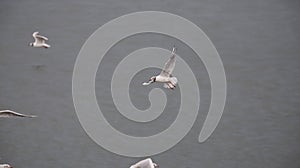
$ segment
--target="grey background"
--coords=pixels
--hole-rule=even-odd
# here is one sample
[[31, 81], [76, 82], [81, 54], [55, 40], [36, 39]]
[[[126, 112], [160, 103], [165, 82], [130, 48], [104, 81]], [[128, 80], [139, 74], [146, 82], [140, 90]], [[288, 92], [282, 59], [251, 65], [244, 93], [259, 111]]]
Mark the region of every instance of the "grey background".
[[[87, 38], [99, 27], [114, 18], [133, 12], [147, 10], [155, 10], [169, 12], [185, 17], [199, 26], [209, 37], [216, 47], [223, 61], [227, 77], [228, 91], [227, 100], [222, 119], [214, 133], [205, 143], [199, 144], [197, 139], [209, 106], [210, 95], [209, 79], [201, 61], [193, 61], [193, 53], [183, 44], [175, 40], [147, 35], [134, 37], [114, 48], [107, 55], [106, 60], [114, 64], [119, 61], [111, 53], [121, 56], [129, 53], [133, 49], [149, 46], [158, 46], [169, 49], [174, 43], [179, 47], [178, 52], [191, 60], [190, 66], [198, 75], [201, 97], [200, 111], [195, 125], [185, 138], [176, 146], [170, 150], [152, 157], [162, 168], [167, 167], [189, 168], [200, 167], [300, 167], [300, 134], [299, 130], [300, 120], [299, 105], [300, 91], [300, 61], [300, 35], [300, 1], [258, 0], [184, 0], [158, 0], [146, 1], [126, 0], [94, 1], [90, 0], [82, 1], [77, 0], [69, 1], [43, 1], [33, 0], [21, 1], [1, 0], [0, 5], [0, 35], [2, 39], [0, 43], [0, 109], [12, 109], [23, 113], [39, 115], [37, 119], [0, 119], [0, 163], [8, 162], [15, 167], [90, 167], [116, 168], [127, 167], [142, 158], [130, 158], [116, 155], [105, 150], [92, 141], [83, 130], [76, 116], [72, 100], [71, 85], [73, 67], [78, 53]], [[96, 89], [98, 100], [106, 112], [106, 116], [115, 126], [125, 132], [135, 134], [130, 128], [137, 128], [117, 114], [109, 98], [102, 97], [102, 92], [108, 92], [106, 85], [109, 79], [108, 73], [101, 76], [101, 68], [97, 75]], [[29, 47], [28, 43], [32, 41], [31, 33], [37, 29], [42, 34], [49, 37], [50, 49], [38, 49]], [[170, 105], [163, 116], [167, 122], [162, 124], [152, 124], [154, 133], [175, 119], [171, 111], [173, 107], [176, 115], [176, 103]], [[131, 89], [131, 95], [142, 98], [132, 102], [139, 108], [147, 108], [146, 91], [139, 93]], [[145, 75], [138, 74], [132, 85], [139, 79], [145, 79]], [[151, 75], [156, 69], [147, 70], [139, 72]], [[171, 118], [167, 118], [167, 112], [171, 114]], [[165, 91], [169, 94], [178, 94], [173, 92]], [[138, 135], [145, 135], [142, 131], [144, 127]], [[112, 69], [106, 69], [109, 73]]]

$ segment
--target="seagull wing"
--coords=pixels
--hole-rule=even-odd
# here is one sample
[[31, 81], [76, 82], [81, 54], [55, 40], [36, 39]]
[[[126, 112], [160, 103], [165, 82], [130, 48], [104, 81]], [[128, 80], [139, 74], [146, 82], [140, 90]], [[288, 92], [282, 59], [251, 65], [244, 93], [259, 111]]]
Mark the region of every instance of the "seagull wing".
[[36, 41], [42, 42], [44, 40], [48, 40], [48, 38], [44, 36], [39, 35], [39, 32], [34, 32], [32, 35]]
[[36, 38], [37, 38], [45, 40], [48, 40], [48, 38], [44, 36], [38, 35], [37, 33]]
[[164, 67], [160, 74], [162, 76], [168, 77], [172, 74], [173, 68], [174, 70], [176, 60], [175, 59], [175, 54], [173, 51], [172, 54], [168, 61], [166, 62]]
[[31, 35], [34, 37], [40, 32], [35, 32]]
[[35, 43], [40, 44], [46, 43], [45, 42], [45, 40], [41, 38], [39, 38], [35, 36], [34, 37]]
[[32, 118], [37, 116], [31, 115], [27, 115], [19, 113], [9, 110], [4, 110], [0, 111], [0, 118], [3, 117], [29, 117]]
[[154, 165], [151, 159], [150, 158], [140, 161], [137, 163], [131, 166], [130, 168], [154, 168]]

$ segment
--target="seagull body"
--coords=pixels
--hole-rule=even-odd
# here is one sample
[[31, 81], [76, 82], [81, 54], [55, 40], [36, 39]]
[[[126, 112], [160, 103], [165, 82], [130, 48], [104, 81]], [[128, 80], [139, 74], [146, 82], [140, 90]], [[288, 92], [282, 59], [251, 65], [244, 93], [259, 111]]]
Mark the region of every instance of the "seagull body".
[[1, 110], [0, 113], [0, 118], [4, 118], [4, 117], [8, 118], [15, 117], [24, 117], [33, 118], [37, 116], [32, 115], [27, 115], [19, 113], [9, 110]]
[[0, 164], [0, 168], [14, 168], [8, 164]]
[[148, 158], [143, 160], [141, 161], [140, 161], [137, 163], [129, 167], [132, 168], [159, 168], [159, 166], [150, 159], [152, 158]]
[[143, 85], [148, 85], [155, 82], [159, 82], [164, 83], [164, 87], [167, 88], [173, 89], [175, 88], [178, 81], [177, 78], [172, 76], [172, 72], [175, 66], [175, 53], [176, 49], [174, 46], [171, 55], [171, 57], [169, 59], [165, 64], [165, 65], [163, 69], [159, 75], [151, 77], [148, 83], [143, 83]]
[[39, 32], [34, 32], [32, 35], [35, 40], [33, 43], [30, 43], [30, 46], [35, 47], [41, 47], [48, 48], [51, 46], [45, 42], [49, 39], [47, 37], [39, 35]]

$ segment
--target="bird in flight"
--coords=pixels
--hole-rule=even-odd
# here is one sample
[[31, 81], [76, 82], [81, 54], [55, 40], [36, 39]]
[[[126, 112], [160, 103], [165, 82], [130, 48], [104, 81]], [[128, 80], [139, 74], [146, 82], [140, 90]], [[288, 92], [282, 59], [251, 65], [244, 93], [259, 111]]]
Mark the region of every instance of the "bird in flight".
[[143, 85], [148, 85], [155, 82], [159, 82], [164, 83], [164, 87], [166, 88], [173, 89], [176, 87], [177, 82], [178, 82], [176, 77], [172, 76], [172, 72], [175, 66], [175, 55], [176, 49], [174, 45], [171, 55], [171, 56], [165, 64], [165, 65], [160, 74], [156, 76], [152, 76], [148, 82], [144, 82]]
[[51, 46], [45, 42], [49, 39], [47, 37], [40, 35], [39, 36], [39, 32], [34, 32], [32, 35], [35, 41], [34, 42], [29, 44], [30, 46], [35, 47], [41, 47], [48, 48]]
[[14, 168], [8, 164], [0, 164], [0, 168]]
[[154, 164], [151, 158], [146, 158], [148, 159], [145, 159], [141, 161], [140, 161], [137, 163], [129, 167], [132, 168], [159, 168], [159, 167], [155, 162]]
[[24, 117], [33, 118], [37, 116], [33, 115], [28, 115], [19, 113], [9, 110], [1, 110], [0, 113], [0, 118], [5, 118], [20, 117]]

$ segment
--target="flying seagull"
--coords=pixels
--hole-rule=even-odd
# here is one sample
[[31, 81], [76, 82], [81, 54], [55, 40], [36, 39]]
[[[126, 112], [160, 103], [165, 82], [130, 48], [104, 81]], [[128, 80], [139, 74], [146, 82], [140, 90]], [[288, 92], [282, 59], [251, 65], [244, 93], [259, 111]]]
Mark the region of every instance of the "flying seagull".
[[37, 116], [33, 115], [28, 115], [19, 113], [9, 110], [1, 110], [0, 113], [0, 118], [4, 118], [4, 117], [8, 118], [15, 117], [26, 117], [33, 118]]
[[47, 37], [40, 35], [39, 36], [39, 32], [34, 32], [32, 35], [35, 40], [34, 42], [29, 44], [30, 46], [35, 47], [41, 47], [48, 48], [51, 46], [45, 42], [49, 39]]
[[167, 88], [173, 89], [175, 88], [178, 81], [177, 82], [177, 78], [172, 76], [172, 72], [175, 66], [175, 55], [176, 49], [174, 45], [171, 55], [171, 56], [167, 62], [166, 62], [164, 67], [160, 74], [156, 76], [151, 77], [149, 81], [150, 82], [144, 82], [143, 85], [148, 85], [155, 82], [159, 82], [164, 83], [164, 87]]
[[0, 168], [14, 168], [8, 164], [0, 164]]
[[143, 160], [141, 161], [140, 161], [137, 163], [129, 167], [132, 168], [159, 168], [159, 166], [150, 159], [152, 158], [148, 158]]

